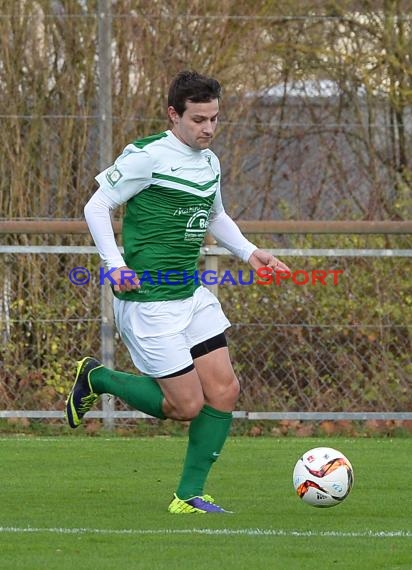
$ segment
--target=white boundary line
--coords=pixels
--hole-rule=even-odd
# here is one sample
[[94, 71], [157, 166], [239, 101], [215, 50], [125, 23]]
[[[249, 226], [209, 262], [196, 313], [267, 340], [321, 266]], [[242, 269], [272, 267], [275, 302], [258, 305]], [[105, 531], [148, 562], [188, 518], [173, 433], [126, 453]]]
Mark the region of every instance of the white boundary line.
[[250, 536], [298, 537], [326, 537], [349, 538], [412, 538], [412, 531], [401, 530], [385, 531], [380, 531], [368, 530], [356, 532], [334, 531], [308, 531], [277, 529], [262, 529], [256, 528], [234, 529], [227, 528], [219, 529], [196, 528], [188, 529], [174, 529], [170, 528], [158, 529], [107, 529], [85, 528], [50, 528], [20, 527], [0, 526], [0, 533], [13, 533], [17, 534], [38, 533], [43, 533], [77, 535], [111, 535], [116, 536], [120, 535], [129, 536], [156, 535], [186, 535], [194, 534], [213, 536], [237, 536], [241, 535]]

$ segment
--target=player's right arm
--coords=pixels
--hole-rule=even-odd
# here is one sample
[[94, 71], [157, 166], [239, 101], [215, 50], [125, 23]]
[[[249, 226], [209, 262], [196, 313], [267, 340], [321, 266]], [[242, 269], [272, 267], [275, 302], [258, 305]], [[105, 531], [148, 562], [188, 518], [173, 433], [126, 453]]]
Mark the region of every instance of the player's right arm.
[[114, 291], [127, 291], [139, 287], [138, 275], [133, 276], [133, 270], [128, 268], [121, 253], [118, 248], [113, 229], [111, 215], [112, 211], [138, 193], [150, 184], [152, 169], [150, 157], [144, 152], [136, 150], [130, 144], [125, 150], [112, 166], [100, 173], [96, 178], [100, 186], [87, 203], [84, 209], [85, 218], [96, 247], [103, 262], [107, 268], [111, 270], [110, 279], [115, 282]]
[[118, 248], [113, 229], [111, 217], [111, 213], [118, 205], [99, 188], [93, 195], [85, 206], [84, 211], [86, 221], [95, 244], [101, 258], [107, 269], [111, 270], [110, 277], [114, 290], [120, 292], [135, 289], [140, 286], [137, 274], [134, 278], [125, 278], [126, 274], [130, 277], [132, 269], [128, 268], [121, 253]]

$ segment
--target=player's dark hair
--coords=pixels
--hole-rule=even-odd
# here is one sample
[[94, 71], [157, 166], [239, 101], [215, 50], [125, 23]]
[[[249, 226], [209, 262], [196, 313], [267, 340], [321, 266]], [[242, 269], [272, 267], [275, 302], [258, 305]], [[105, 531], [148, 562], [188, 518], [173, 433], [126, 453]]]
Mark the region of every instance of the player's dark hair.
[[220, 99], [221, 93], [221, 87], [219, 83], [216, 79], [202, 75], [194, 71], [189, 71], [185, 70], [178, 73], [171, 83], [169, 88], [168, 99], [168, 106], [173, 106], [178, 115], [182, 116], [186, 108], [186, 101], [190, 101], [194, 103], [200, 103], [209, 102], [215, 99]]

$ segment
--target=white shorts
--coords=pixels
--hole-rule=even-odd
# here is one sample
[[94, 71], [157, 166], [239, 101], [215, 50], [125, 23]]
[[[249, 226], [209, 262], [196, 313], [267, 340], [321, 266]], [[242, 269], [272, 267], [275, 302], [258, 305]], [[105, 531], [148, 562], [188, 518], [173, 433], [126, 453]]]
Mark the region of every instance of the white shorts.
[[206, 287], [199, 286], [192, 297], [181, 300], [150, 302], [137, 302], [120, 300], [114, 297], [114, 314], [117, 328], [122, 339], [129, 351], [134, 364], [139, 371], [150, 376], [161, 377], [177, 372], [191, 365], [193, 361], [190, 351], [192, 347], [221, 333], [231, 325], [224, 314], [219, 301]]

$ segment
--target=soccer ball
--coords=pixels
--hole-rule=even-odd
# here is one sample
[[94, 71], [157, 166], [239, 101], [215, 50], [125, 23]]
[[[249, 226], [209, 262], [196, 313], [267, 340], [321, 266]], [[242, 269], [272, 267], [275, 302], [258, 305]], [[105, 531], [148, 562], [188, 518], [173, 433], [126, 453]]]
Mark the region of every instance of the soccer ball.
[[315, 507], [331, 507], [340, 504], [349, 494], [352, 488], [354, 480], [354, 475], [352, 466], [348, 459], [340, 452], [336, 449], [325, 447], [319, 447], [308, 450], [297, 462], [293, 472], [293, 485], [298, 496], [306, 503]]

